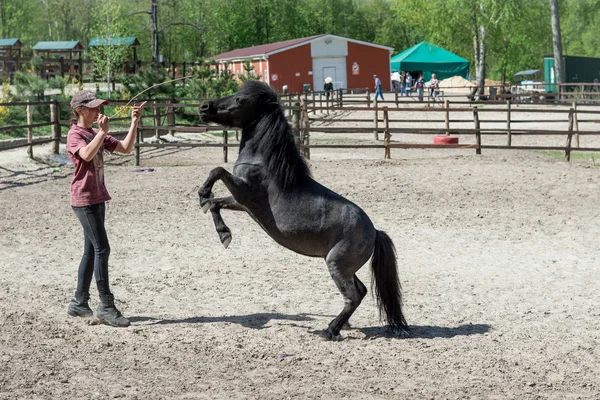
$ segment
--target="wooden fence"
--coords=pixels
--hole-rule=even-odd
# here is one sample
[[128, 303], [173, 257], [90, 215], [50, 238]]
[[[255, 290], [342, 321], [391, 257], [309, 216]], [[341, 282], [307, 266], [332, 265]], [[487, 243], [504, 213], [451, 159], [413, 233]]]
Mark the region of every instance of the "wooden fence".
[[[528, 150], [545, 150], [564, 151], [566, 159], [570, 161], [571, 151], [600, 152], [600, 147], [579, 147], [579, 136], [596, 136], [600, 138], [600, 130], [587, 131], [579, 130], [579, 123], [600, 123], [600, 110], [578, 110], [576, 103], [568, 109], [544, 108], [546, 109], [519, 108], [511, 107], [511, 102], [506, 102], [506, 108], [482, 108], [478, 106], [453, 108], [449, 107], [437, 108], [427, 108], [349, 107], [333, 107], [330, 111], [350, 112], [368, 111], [373, 113], [373, 119], [345, 118], [339, 121], [371, 124], [371, 127], [323, 126], [316, 126], [312, 123], [304, 124], [301, 128], [302, 146], [305, 156], [310, 157], [309, 148], [355, 148], [364, 147], [384, 149], [384, 158], [390, 158], [390, 148], [417, 148], [421, 149], [432, 148], [472, 148], [480, 155], [483, 149]], [[364, 133], [373, 131], [373, 141], [379, 141], [379, 135], [383, 134], [383, 142], [379, 145], [347, 145], [327, 144], [311, 145], [310, 140], [312, 133]], [[429, 135], [443, 136], [454, 135], [473, 135], [473, 143], [466, 144], [395, 143], [391, 142], [392, 134]], [[565, 136], [565, 146], [514, 145], [511, 140], [516, 136], [558, 136]], [[391, 114], [404, 112], [431, 113], [443, 113], [443, 119], [396, 119], [391, 118]], [[552, 129], [515, 129], [512, 124], [543, 123], [558, 123], [565, 122], [569, 125], [566, 130]], [[519, 119], [514, 116], [520, 113], [532, 113], [565, 115], [565, 120], [549, 119]], [[411, 127], [390, 127], [391, 122], [439, 124], [443, 123], [444, 127], [437, 128]], [[482, 136], [505, 136], [507, 143], [503, 145], [482, 143]], [[486, 113], [506, 113], [506, 120], [486, 119]], [[472, 120], [450, 118], [451, 113], [456, 114], [467, 113], [472, 116]], [[488, 123], [500, 124], [506, 122], [506, 128], [483, 128], [481, 124]], [[302, 107], [303, 120], [309, 120], [308, 115], [310, 110], [316, 107]], [[450, 125], [472, 123], [474, 128], [457, 128]], [[312, 121], [323, 121], [323, 118], [313, 118]]]
[[[282, 96], [283, 107], [291, 122], [298, 146], [305, 157], [310, 158], [310, 148], [378, 148], [384, 150], [384, 158], [390, 158], [392, 148], [461, 148], [474, 149], [478, 155], [484, 149], [529, 150], [557, 150], [565, 152], [566, 159], [570, 161], [571, 151], [600, 151], [600, 147], [579, 147], [579, 136], [600, 134], [597, 130], [587, 131], [578, 129], [580, 123], [600, 123], [600, 110], [579, 109], [577, 104], [573, 104], [567, 109], [554, 105], [538, 106], [534, 109], [506, 101], [500, 106], [495, 102], [491, 107], [489, 102], [481, 103], [468, 102], [471, 107], [455, 107], [453, 102], [447, 100], [439, 107], [388, 107], [376, 102], [370, 107], [353, 106], [367, 100], [339, 94], [328, 99], [318, 93], [308, 95]], [[161, 100], [150, 102], [151, 115], [144, 115], [138, 127], [135, 146], [135, 163], [140, 166], [142, 148], [187, 147], [218, 147], [223, 149], [224, 161], [228, 162], [228, 149], [240, 145], [228, 142], [228, 133], [225, 127], [210, 125], [184, 125], [175, 123], [175, 114], [186, 114], [183, 108], [198, 108], [200, 101], [192, 99]], [[28, 147], [28, 154], [33, 158], [33, 146], [52, 142], [54, 154], [59, 152], [59, 144], [67, 140], [62, 134], [62, 127], [68, 128], [70, 121], [60, 119], [60, 107], [68, 107], [67, 103], [51, 102], [28, 102], [24, 103], [4, 103], [3, 106], [23, 106], [27, 108], [27, 125], [0, 127], [0, 132], [27, 128], [27, 140], [0, 145], [0, 150]], [[223, 132], [222, 143], [149, 143], [144, 140], [150, 136], [159, 137], [163, 133], [194, 132], [212, 132]], [[473, 142], [464, 144], [403, 143], [392, 140], [392, 134], [429, 135], [467, 135], [473, 137]], [[315, 133], [336, 134], [373, 133], [373, 142], [368, 144], [311, 144], [311, 138]], [[513, 136], [547, 136], [561, 135], [565, 137], [565, 146], [517, 146], [512, 143]], [[442, 125], [438, 128], [422, 127], [392, 127], [392, 123], [398, 122], [420, 124], [423, 120], [395, 116], [405, 112], [441, 114], [440, 118], [427, 120], [428, 124], [434, 123]], [[344, 118], [339, 121], [369, 124], [366, 126], [335, 126], [336, 120], [328, 120], [328, 115], [341, 112], [348, 113], [372, 112], [372, 118]], [[566, 130], [515, 129], [514, 124], [562, 122], [569, 122]], [[33, 106], [50, 107], [50, 122], [32, 124], [31, 110]], [[117, 124], [129, 121], [129, 117], [111, 118], [111, 134], [119, 137], [126, 134], [127, 130]], [[519, 118], [519, 113], [531, 113], [564, 115], [563, 120]], [[33, 128], [51, 126], [51, 137], [33, 138]], [[482, 137], [500, 135], [506, 136], [506, 144], [486, 144]], [[505, 122], [505, 128], [484, 128], [481, 124]], [[491, 112], [506, 114], [505, 121], [487, 118]], [[474, 128], [458, 128], [456, 124], [472, 123]], [[466, 113], [473, 119], [459, 119], [455, 116]], [[315, 126], [325, 120], [330, 126]]]

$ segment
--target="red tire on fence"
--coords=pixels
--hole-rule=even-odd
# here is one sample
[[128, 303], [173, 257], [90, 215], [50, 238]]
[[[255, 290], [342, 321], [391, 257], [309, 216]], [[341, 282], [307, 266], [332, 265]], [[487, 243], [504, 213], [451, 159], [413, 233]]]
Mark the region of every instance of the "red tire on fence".
[[433, 140], [434, 144], [457, 144], [459, 143], [459, 139], [458, 137], [450, 136], [435, 136]]

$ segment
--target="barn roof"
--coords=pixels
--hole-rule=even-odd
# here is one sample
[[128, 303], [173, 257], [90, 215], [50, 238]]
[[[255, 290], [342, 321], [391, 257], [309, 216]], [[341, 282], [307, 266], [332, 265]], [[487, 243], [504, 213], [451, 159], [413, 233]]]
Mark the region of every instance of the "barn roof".
[[110, 46], [136, 46], [140, 44], [136, 37], [130, 36], [125, 37], [114, 37], [110, 38], [110, 43], [106, 37], [98, 37], [92, 38], [88, 46], [89, 47], [95, 47], [106, 46], [108, 42]]
[[233, 50], [228, 52], [222, 53], [213, 57], [211, 57], [218, 61], [224, 61], [236, 59], [245, 59], [253, 57], [261, 57], [276, 53], [295, 47], [309, 43], [322, 38], [335, 38], [361, 44], [386, 49], [391, 52], [393, 48], [347, 38], [328, 34], [321, 34], [308, 37], [284, 41], [268, 44], [256, 46]]
[[8, 38], [6, 39], [0, 39], [0, 47], [21, 47], [22, 45], [21, 41], [17, 38]]
[[316, 38], [324, 36], [323, 34], [314, 36], [284, 41], [268, 44], [249, 47], [230, 51], [212, 57], [217, 60], [225, 59], [246, 58], [253, 56], [262, 56], [270, 53], [274, 51], [296, 46], [312, 40]]
[[83, 50], [83, 46], [77, 41], [41, 41], [37, 43], [32, 47], [33, 50], [44, 51], [77, 50]]

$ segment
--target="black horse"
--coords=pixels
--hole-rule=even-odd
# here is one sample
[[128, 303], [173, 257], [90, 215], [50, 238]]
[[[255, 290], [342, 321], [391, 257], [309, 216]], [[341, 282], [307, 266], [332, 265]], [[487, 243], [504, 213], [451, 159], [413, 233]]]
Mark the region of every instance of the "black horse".
[[[221, 241], [226, 248], [231, 240], [231, 233], [220, 215], [220, 209], [245, 211], [279, 244], [300, 254], [324, 258], [331, 276], [345, 300], [345, 307], [321, 335], [325, 339], [339, 340], [340, 330], [347, 322], [368, 291], [355, 274], [372, 256], [371, 265], [375, 291], [381, 316], [385, 316], [390, 327], [398, 331], [406, 331], [408, 327], [401, 309], [402, 301], [394, 244], [386, 233], [375, 229], [367, 214], [358, 206], [312, 179], [309, 169], [296, 147], [292, 131], [278, 102], [277, 93], [266, 84], [248, 80], [236, 94], [218, 99], [207, 100], [199, 108], [200, 117], [204, 121], [242, 129], [239, 155], [231, 174], [221, 167], [214, 168], [199, 190], [200, 202], [204, 212], [210, 210]], [[233, 196], [222, 198], [214, 198], [211, 191], [214, 184], [220, 178]]]

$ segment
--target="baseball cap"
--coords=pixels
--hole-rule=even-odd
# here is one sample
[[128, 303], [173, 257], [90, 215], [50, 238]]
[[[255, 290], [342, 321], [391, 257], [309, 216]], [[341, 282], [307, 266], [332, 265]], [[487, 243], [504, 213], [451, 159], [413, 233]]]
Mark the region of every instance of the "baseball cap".
[[109, 101], [101, 99], [96, 98], [96, 94], [88, 90], [83, 90], [74, 94], [72, 98], [70, 104], [73, 109], [81, 107], [95, 108], [101, 105], [105, 105], [109, 104]]

